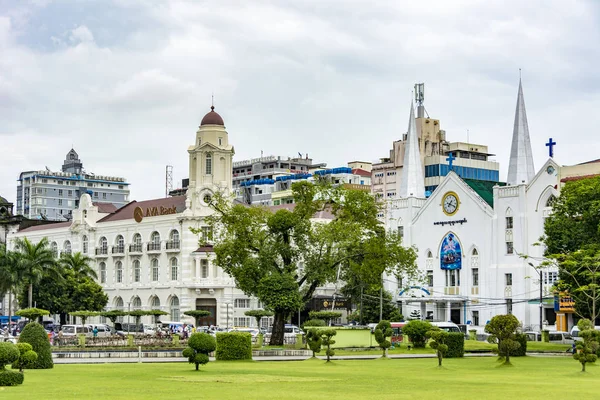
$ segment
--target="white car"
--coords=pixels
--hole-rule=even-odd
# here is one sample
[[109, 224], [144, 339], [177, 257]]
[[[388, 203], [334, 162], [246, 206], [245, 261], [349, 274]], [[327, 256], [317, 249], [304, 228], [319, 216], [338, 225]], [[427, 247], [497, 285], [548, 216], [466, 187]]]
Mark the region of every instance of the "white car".
[[0, 338], [0, 342], [7, 342], [15, 344], [17, 344], [18, 340], [13, 336], [9, 334], [10, 335], [1, 335]]

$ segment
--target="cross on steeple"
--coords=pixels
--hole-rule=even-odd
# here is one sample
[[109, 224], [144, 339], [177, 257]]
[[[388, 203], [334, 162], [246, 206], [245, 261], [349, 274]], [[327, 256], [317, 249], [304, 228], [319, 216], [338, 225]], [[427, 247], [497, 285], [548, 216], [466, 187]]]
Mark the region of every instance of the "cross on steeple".
[[456, 158], [453, 156], [453, 152], [450, 152], [448, 158], [447, 156], [446, 161], [448, 161], [449, 168], [450, 172], [452, 170], [453, 162]]
[[552, 158], [553, 158], [554, 153], [554, 149], [553, 148], [557, 143], [552, 140], [554, 139], [550, 138], [549, 139], [548, 143], [544, 144], [548, 147], [549, 147], [549, 157]]

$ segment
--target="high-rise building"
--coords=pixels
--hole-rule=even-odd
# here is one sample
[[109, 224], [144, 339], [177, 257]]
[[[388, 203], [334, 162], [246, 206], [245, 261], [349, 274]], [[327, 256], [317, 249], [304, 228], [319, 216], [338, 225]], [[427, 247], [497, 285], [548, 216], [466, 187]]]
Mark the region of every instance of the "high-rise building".
[[60, 172], [55, 172], [47, 168], [43, 170], [22, 172], [19, 177], [17, 189], [17, 196], [16, 213], [28, 218], [61, 221], [69, 221], [72, 217], [72, 211], [79, 206], [79, 200], [82, 194], [88, 193], [94, 202], [103, 203], [109, 203], [117, 209], [123, 206], [129, 202], [129, 185], [124, 178], [106, 176], [85, 172], [81, 161], [75, 150], [71, 149], [67, 154]]

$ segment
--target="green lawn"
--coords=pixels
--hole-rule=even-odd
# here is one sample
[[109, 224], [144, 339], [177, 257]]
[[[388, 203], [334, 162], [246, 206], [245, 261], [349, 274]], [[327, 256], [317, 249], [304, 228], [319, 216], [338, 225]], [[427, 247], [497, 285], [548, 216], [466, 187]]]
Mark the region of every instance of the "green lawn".
[[18, 387], [0, 388], [0, 399], [87, 399], [96, 398], [125, 399], [187, 399], [191, 398], [214, 399], [330, 399], [334, 398], [353, 399], [479, 399], [547, 399], [554, 396], [567, 396], [575, 391], [580, 399], [597, 398], [597, 384], [600, 380], [600, 366], [590, 365], [587, 373], [580, 373], [580, 364], [568, 357], [533, 357], [515, 358], [512, 367], [502, 367], [491, 357], [445, 360], [443, 369], [436, 368], [436, 359], [419, 359], [338, 361], [328, 364], [320, 360], [312, 360], [293, 362], [211, 362], [197, 372], [188, 363], [149, 364], [56, 365], [54, 369], [26, 371], [25, 383]]

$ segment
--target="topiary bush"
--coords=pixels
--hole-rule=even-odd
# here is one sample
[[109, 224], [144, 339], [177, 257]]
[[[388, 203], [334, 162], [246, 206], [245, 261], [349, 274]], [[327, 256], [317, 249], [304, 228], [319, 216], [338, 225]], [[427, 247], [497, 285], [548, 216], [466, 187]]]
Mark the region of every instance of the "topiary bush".
[[463, 333], [455, 332], [449, 332], [445, 342], [448, 348], [444, 356], [446, 358], [458, 358], [464, 356], [464, 346], [465, 338]]
[[14, 386], [23, 383], [23, 374], [16, 371], [6, 370], [5, 366], [14, 362], [19, 359], [19, 351], [16, 345], [8, 342], [0, 342], [0, 386]]
[[320, 353], [322, 344], [322, 339], [318, 329], [314, 328], [310, 328], [312, 329], [309, 329], [306, 335], [307, 342], [308, 346], [312, 352], [312, 357], [314, 358], [316, 357], [316, 353]]
[[387, 351], [390, 346], [391, 348], [391, 343], [388, 339], [393, 333], [390, 322], [385, 320], [381, 320], [377, 325], [374, 332], [375, 338], [383, 352], [383, 357], [387, 357]]
[[218, 361], [231, 360], [252, 360], [252, 342], [250, 333], [244, 332], [230, 332], [228, 333], [217, 333], [216, 344], [216, 358]]
[[410, 320], [402, 329], [402, 333], [408, 336], [410, 340], [415, 348], [424, 348], [426, 343], [426, 334], [432, 329], [432, 325], [428, 321], [414, 320]]
[[39, 323], [31, 322], [25, 326], [25, 327], [21, 333], [19, 339], [19, 343], [29, 343], [37, 354], [37, 360], [24, 367], [30, 369], [48, 369], [53, 368], [53, 364], [51, 348], [47, 333]]
[[330, 329], [323, 329], [319, 331], [320, 336], [321, 334], [322, 339], [322, 343], [325, 347], [326, 345], [326, 350], [327, 362], [330, 362], [330, 357], [334, 356], [335, 355], [335, 351], [330, 347], [337, 342], [331, 338], [337, 334], [337, 331], [334, 329], [328, 328]]
[[32, 346], [28, 343], [18, 343], [17, 346], [19, 353], [19, 358], [13, 362], [12, 367], [14, 368], [18, 368], [21, 373], [25, 367], [26, 368], [36, 362], [38, 357], [36, 352], [34, 352]]
[[183, 350], [183, 356], [188, 358], [189, 362], [195, 364], [195, 369], [199, 370], [199, 365], [203, 365], [209, 363], [209, 358], [208, 354], [216, 349], [216, 341], [214, 337], [206, 333], [193, 333], [188, 340], [188, 347]]
[[520, 345], [518, 348], [511, 350], [510, 355], [513, 356], [526, 356], [527, 348], [527, 335], [520, 333], [515, 335], [515, 339]]
[[319, 319], [308, 319], [310, 320], [306, 320], [301, 326], [302, 330], [307, 330], [304, 328], [317, 327], [322, 327], [326, 326], [326, 324], [325, 320]]

